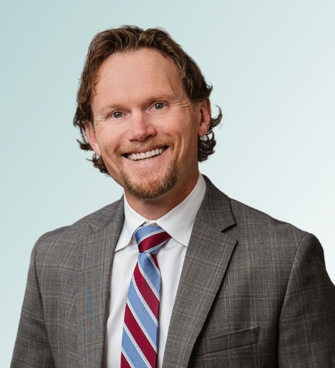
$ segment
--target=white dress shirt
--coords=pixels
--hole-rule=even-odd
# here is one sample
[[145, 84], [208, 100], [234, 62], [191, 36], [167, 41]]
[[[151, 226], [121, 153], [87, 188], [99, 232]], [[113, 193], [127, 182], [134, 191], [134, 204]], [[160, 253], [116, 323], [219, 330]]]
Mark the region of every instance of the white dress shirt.
[[109, 316], [107, 322], [107, 368], [119, 368], [121, 359], [121, 348], [125, 308], [130, 281], [137, 262], [139, 252], [133, 233], [139, 226], [156, 224], [161, 227], [172, 237], [157, 253], [157, 257], [162, 279], [161, 298], [159, 316], [159, 338], [157, 362], [157, 367], [161, 368], [162, 366], [166, 342], [172, 311], [187, 248], [193, 227], [196, 215], [203, 199], [206, 189], [206, 182], [200, 173], [196, 186], [186, 199], [162, 217], [156, 220], [149, 220], [141, 216], [130, 207], [124, 196], [124, 205], [125, 221], [115, 251], [111, 275]]

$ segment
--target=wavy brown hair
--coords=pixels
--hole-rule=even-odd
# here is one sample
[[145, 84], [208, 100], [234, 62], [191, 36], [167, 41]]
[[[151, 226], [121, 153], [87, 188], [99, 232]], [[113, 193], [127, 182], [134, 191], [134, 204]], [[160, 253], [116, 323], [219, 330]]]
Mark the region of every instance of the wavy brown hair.
[[[85, 131], [85, 123], [89, 121], [94, 127], [94, 121], [91, 106], [91, 100], [95, 92], [95, 88], [98, 72], [103, 62], [113, 53], [131, 51], [146, 47], [156, 49], [164, 55], [168, 56], [175, 62], [183, 86], [186, 93], [191, 102], [195, 104], [209, 97], [212, 91], [212, 86], [207, 84], [198, 66], [191, 57], [184, 52], [180, 46], [170, 37], [168, 33], [159, 28], [155, 28], [144, 30], [138, 27], [132, 26], [124, 26], [119, 28], [111, 29], [98, 33], [93, 39], [89, 47], [77, 94], [77, 107], [73, 122], [74, 126], [79, 127], [82, 139], [82, 141], [78, 140], [81, 149], [88, 151], [93, 150], [87, 139]], [[219, 124], [222, 118], [222, 113], [219, 107], [219, 115], [215, 118], [211, 118], [210, 127], [207, 133], [204, 137], [198, 138], [198, 162], [206, 160], [210, 154], [214, 153], [215, 142], [213, 128]], [[107, 169], [102, 158], [93, 153], [92, 163], [102, 172], [108, 174]]]

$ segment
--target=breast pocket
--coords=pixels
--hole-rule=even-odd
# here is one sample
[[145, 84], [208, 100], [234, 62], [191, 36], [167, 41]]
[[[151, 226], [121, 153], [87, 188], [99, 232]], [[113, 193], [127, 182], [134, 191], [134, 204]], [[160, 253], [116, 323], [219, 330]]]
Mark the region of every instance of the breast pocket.
[[251, 328], [235, 331], [231, 333], [222, 335], [215, 335], [205, 338], [200, 342], [197, 354], [198, 357], [205, 354], [213, 353], [225, 350], [241, 347], [254, 344], [258, 342], [260, 331], [260, 326], [256, 326]]

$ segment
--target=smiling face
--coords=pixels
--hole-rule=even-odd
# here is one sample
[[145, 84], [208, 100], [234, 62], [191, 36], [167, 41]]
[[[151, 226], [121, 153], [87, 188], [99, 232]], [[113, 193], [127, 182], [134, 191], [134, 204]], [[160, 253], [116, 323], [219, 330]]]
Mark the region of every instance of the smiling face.
[[94, 129], [90, 123], [86, 123], [86, 135], [96, 154], [102, 157], [110, 175], [124, 188], [129, 204], [136, 209], [136, 201], [163, 201], [173, 204], [171, 208], [181, 202], [191, 191], [198, 179], [197, 144], [198, 136], [206, 135], [210, 122], [210, 105], [208, 99], [196, 105], [190, 102], [184, 91], [174, 62], [153, 49], [143, 48], [135, 51], [114, 54], [104, 61], [98, 73], [98, 81], [91, 105], [94, 118]]

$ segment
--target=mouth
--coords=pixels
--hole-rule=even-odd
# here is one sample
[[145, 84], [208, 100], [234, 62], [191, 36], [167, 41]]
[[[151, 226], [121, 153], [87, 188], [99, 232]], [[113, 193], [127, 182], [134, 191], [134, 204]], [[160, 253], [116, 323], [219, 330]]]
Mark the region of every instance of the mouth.
[[145, 152], [137, 153], [133, 153], [125, 155], [129, 160], [136, 161], [149, 159], [160, 155], [168, 148], [166, 147], [162, 147], [150, 150], [149, 150]]

